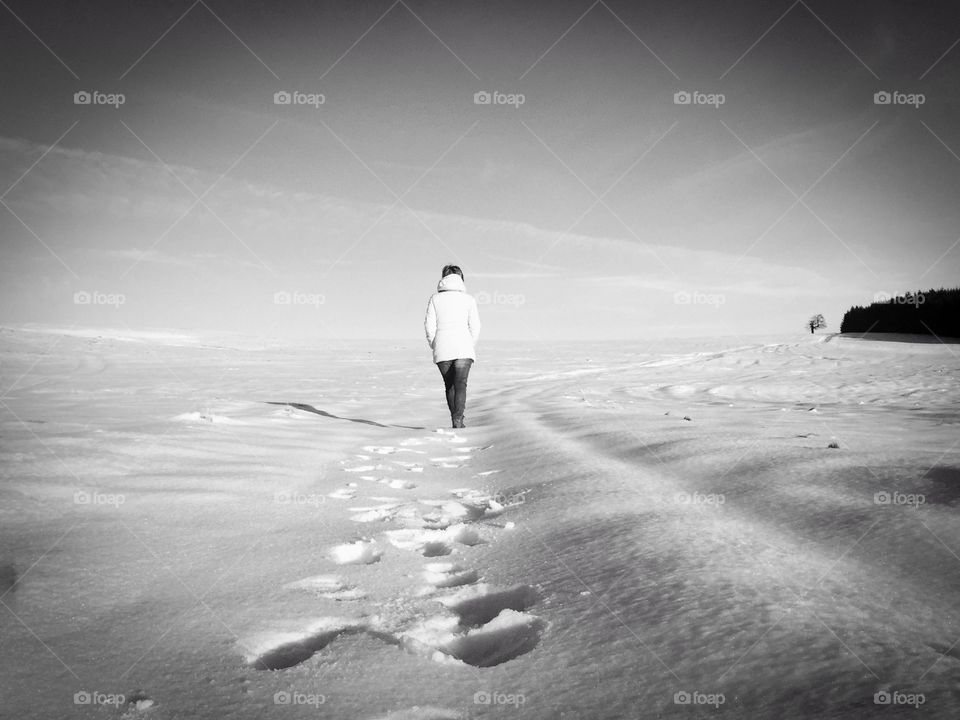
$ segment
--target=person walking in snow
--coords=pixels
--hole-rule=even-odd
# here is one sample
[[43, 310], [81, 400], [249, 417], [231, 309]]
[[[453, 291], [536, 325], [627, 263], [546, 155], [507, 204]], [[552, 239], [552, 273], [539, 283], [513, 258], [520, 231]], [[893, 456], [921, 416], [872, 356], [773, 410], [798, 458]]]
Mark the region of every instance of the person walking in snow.
[[433, 361], [438, 367], [444, 382], [447, 403], [450, 413], [453, 428], [463, 428], [468, 375], [475, 358], [475, 345], [478, 339], [481, 327], [476, 300], [466, 292], [462, 271], [457, 265], [446, 265], [442, 270], [442, 276], [435, 293], [430, 298], [427, 305], [424, 325], [427, 341], [433, 352]]

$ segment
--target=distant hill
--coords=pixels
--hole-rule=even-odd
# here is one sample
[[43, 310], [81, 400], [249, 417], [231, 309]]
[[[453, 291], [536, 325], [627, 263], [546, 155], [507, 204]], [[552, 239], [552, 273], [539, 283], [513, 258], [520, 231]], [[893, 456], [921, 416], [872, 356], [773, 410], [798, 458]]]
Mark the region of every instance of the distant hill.
[[953, 337], [960, 337], [960, 288], [942, 289], [923, 292], [909, 292], [895, 297], [881, 298], [867, 306], [853, 306], [845, 313], [840, 328], [840, 333], [899, 333], [922, 334]]

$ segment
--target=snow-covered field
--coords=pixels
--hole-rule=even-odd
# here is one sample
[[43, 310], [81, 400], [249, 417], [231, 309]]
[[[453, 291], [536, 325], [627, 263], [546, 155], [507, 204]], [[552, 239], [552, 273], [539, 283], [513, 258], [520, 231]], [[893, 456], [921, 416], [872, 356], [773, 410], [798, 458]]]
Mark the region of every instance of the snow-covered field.
[[0, 330], [0, 605], [0, 716], [15, 718], [371, 718], [955, 717], [960, 704], [960, 345], [806, 336], [544, 346], [485, 342], [471, 377], [466, 430], [448, 431], [440, 379], [421, 343], [356, 343], [306, 348], [244, 339], [18, 328]]

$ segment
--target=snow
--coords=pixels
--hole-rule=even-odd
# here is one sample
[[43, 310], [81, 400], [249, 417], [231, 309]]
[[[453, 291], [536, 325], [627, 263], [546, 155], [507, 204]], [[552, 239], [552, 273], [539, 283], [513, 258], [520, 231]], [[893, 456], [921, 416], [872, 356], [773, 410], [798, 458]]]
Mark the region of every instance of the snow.
[[379, 561], [382, 555], [382, 551], [378, 549], [375, 543], [371, 541], [355, 541], [357, 542], [339, 545], [331, 549], [331, 557], [334, 562], [339, 565], [352, 564], [371, 564]]
[[874, 697], [891, 698], [890, 716], [952, 717], [960, 701], [960, 518], [960, 381], [960, 345], [831, 336], [676, 340], [645, 344], [548, 348], [487, 342], [471, 377], [466, 430], [447, 430], [440, 380], [424, 352], [374, 342], [310, 348], [173, 332], [5, 328], [0, 331], [0, 456], [0, 699], [10, 717], [238, 717], [430, 718], [691, 717], [707, 712], [739, 717], [866, 717], [878, 712]]

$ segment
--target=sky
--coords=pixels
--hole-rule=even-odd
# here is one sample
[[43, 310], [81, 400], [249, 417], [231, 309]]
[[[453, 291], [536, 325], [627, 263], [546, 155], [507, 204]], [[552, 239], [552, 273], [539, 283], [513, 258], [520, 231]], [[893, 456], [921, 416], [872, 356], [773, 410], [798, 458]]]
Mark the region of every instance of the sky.
[[828, 2], [821, 0], [726, 2], [426, 2], [419, 0], [326, 3], [207, 0], [132, 3], [1, 0], [0, 5], [0, 323], [232, 332], [282, 338], [419, 338], [425, 306], [445, 263], [461, 265], [490, 339], [589, 340], [802, 332], [807, 317], [821, 312], [835, 331], [846, 308], [884, 294], [960, 284], [960, 121], [960, 8], [953, 2]]

